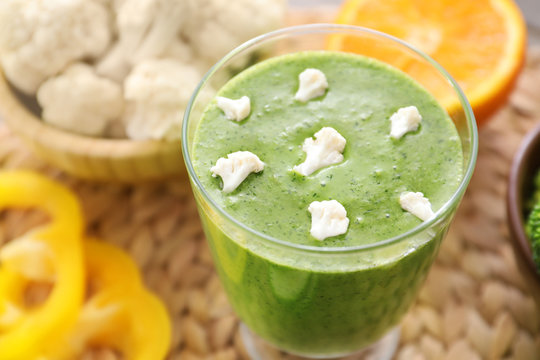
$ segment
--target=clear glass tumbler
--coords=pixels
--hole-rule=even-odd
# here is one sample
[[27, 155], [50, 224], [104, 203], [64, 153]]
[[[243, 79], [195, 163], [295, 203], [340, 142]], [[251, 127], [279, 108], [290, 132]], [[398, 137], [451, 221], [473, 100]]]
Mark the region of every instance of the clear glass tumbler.
[[[185, 115], [182, 133], [182, 149], [199, 212], [220, 278], [233, 308], [246, 326], [242, 331], [246, 345], [252, 357], [260, 359], [287, 358], [283, 351], [298, 358], [331, 358], [357, 353], [357, 359], [368, 351], [374, 359], [390, 358], [397, 345], [398, 331], [393, 331], [414, 300], [425, 278], [472, 175], [477, 153], [477, 131], [471, 107], [455, 81], [432, 59], [398, 39], [372, 30], [351, 26], [315, 24], [282, 29], [248, 41], [228, 54], [207, 73], [193, 95]], [[375, 58], [415, 74], [423, 73], [417, 80], [447, 108], [461, 139], [464, 161], [463, 180], [453, 195], [433, 218], [398, 236], [364, 246], [333, 248], [296, 245], [252, 229], [233, 218], [211, 198], [199, 180], [192, 164], [192, 150], [195, 132], [203, 111], [218, 89], [236, 73], [245, 67], [271, 57], [302, 50], [324, 50], [337, 41], [354, 41], [361, 54]], [[383, 338], [385, 346], [374, 346]]]

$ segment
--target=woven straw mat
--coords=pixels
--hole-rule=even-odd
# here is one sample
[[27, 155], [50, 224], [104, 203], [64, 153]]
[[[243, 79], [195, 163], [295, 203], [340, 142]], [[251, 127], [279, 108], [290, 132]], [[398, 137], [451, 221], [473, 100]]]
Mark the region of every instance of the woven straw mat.
[[[540, 359], [540, 335], [538, 311], [516, 266], [505, 220], [504, 200], [507, 175], [511, 160], [524, 134], [540, 121], [540, 48], [530, 51], [525, 69], [507, 106], [480, 131], [480, 148], [477, 169], [450, 231], [416, 303], [402, 321], [401, 345], [395, 358], [400, 360], [431, 359], [520, 359]], [[170, 359], [248, 359], [238, 332], [238, 321], [231, 309], [214, 270], [208, 247], [205, 241], [188, 182], [132, 186], [96, 184], [78, 180], [51, 168], [36, 158], [6, 129], [0, 126], [0, 167], [7, 169], [20, 168], [37, 170], [67, 185], [79, 195], [86, 214], [88, 233], [101, 237], [126, 249], [132, 256], [144, 274], [147, 285], [161, 297], [168, 307], [174, 323], [173, 341]], [[0, 245], [43, 220], [35, 213], [12, 211], [0, 215]], [[98, 349], [84, 359], [117, 359], [116, 355], [107, 349]]]

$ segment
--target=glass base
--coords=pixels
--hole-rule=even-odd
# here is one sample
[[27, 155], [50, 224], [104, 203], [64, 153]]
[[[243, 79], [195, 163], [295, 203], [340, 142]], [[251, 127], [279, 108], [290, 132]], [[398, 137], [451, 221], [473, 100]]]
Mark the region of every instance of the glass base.
[[385, 334], [381, 339], [365, 348], [351, 354], [330, 356], [302, 355], [291, 354], [283, 351], [265, 341], [255, 334], [243, 323], [240, 324], [240, 333], [246, 349], [251, 359], [256, 360], [291, 360], [314, 359], [360, 360], [391, 360], [396, 351], [399, 343], [400, 335], [400, 329], [398, 325]]

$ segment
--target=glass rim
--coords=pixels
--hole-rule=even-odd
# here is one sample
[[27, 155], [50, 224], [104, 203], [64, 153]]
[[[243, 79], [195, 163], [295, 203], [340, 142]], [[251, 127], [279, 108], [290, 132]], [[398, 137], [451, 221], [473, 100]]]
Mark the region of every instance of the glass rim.
[[[477, 127], [473, 111], [469, 102], [460, 86], [442, 66], [428, 55], [400, 39], [388, 34], [375, 30], [358, 26], [337, 24], [318, 23], [285, 27], [253, 38], [240, 45], [228, 53], [209, 69], [195, 89], [189, 101], [183, 118], [181, 144], [185, 165], [192, 182], [200, 191], [206, 201], [221, 215], [243, 230], [259, 238], [277, 245], [303, 251], [318, 253], [347, 253], [371, 250], [394, 244], [418, 234], [428, 229], [451, 211], [460, 200], [465, 192], [474, 171], [478, 150], [478, 136]], [[321, 247], [291, 243], [274, 237], [252, 228], [236, 219], [214, 201], [202, 184], [193, 167], [187, 139], [188, 135], [189, 119], [194, 102], [203, 87], [216, 71], [232, 58], [242, 51], [260, 43], [287, 35], [303, 35], [321, 33], [340, 33], [338, 32], [365, 33], [385, 38], [401, 45], [415, 53], [432, 65], [450, 84], [457, 96], [465, 114], [468, 129], [470, 137], [469, 162], [463, 177], [458, 187], [451, 196], [435, 214], [432, 218], [401, 234], [369, 244], [341, 247]]]

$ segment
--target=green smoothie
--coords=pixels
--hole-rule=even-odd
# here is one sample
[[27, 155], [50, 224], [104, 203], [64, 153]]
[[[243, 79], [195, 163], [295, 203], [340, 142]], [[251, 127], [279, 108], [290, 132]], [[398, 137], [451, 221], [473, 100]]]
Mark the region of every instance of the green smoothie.
[[[422, 222], [401, 208], [398, 197], [405, 191], [422, 192], [430, 201], [435, 212], [448, 201], [463, 178], [463, 158], [460, 140], [453, 122], [432, 96], [408, 76], [375, 60], [349, 54], [330, 52], [303, 52], [269, 59], [249, 68], [232, 79], [217, 94], [234, 100], [247, 95], [251, 101], [251, 114], [240, 122], [228, 120], [214, 99], [207, 107], [195, 135], [193, 150], [193, 166], [203, 186], [211, 198], [234, 219], [257, 232], [289, 244], [282, 245], [236, 230], [196, 193], [201, 215], [220, 276], [236, 312], [251, 329], [270, 342], [292, 352], [306, 354], [341, 354], [355, 350], [374, 341], [398, 321], [411, 304], [435, 256], [440, 241], [446, 230], [446, 223], [391, 245], [367, 250], [340, 252], [339, 248], [373, 244], [407, 232]], [[347, 140], [343, 161], [303, 176], [293, 171], [293, 167], [303, 162], [306, 156], [301, 144], [323, 127], [333, 127]], [[250, 175], [231, 193], [223, 193], [221, 177], [212, 177], [210, 170], [219, 158], [240, 150], [254, 152], [265, 164], [264, 170]], [[350, 222], [346, 233], [320, 241], [310, 235], [311, 216], [307, 209], [312, 201], [338, 200], [345, 208]], [[304, 103], [293, 99], [298, 87], [298, 75], [307, 68], [321, 69], [328, 81], [328, 88], [324, 95]], [[423, 119], [419, 128], [397, 140], [390, 137], [390, 118], [398, 109], [412, 105], [417, 107]], [[297, 246], [324, 247], [320, 252], [300, 250]]]

